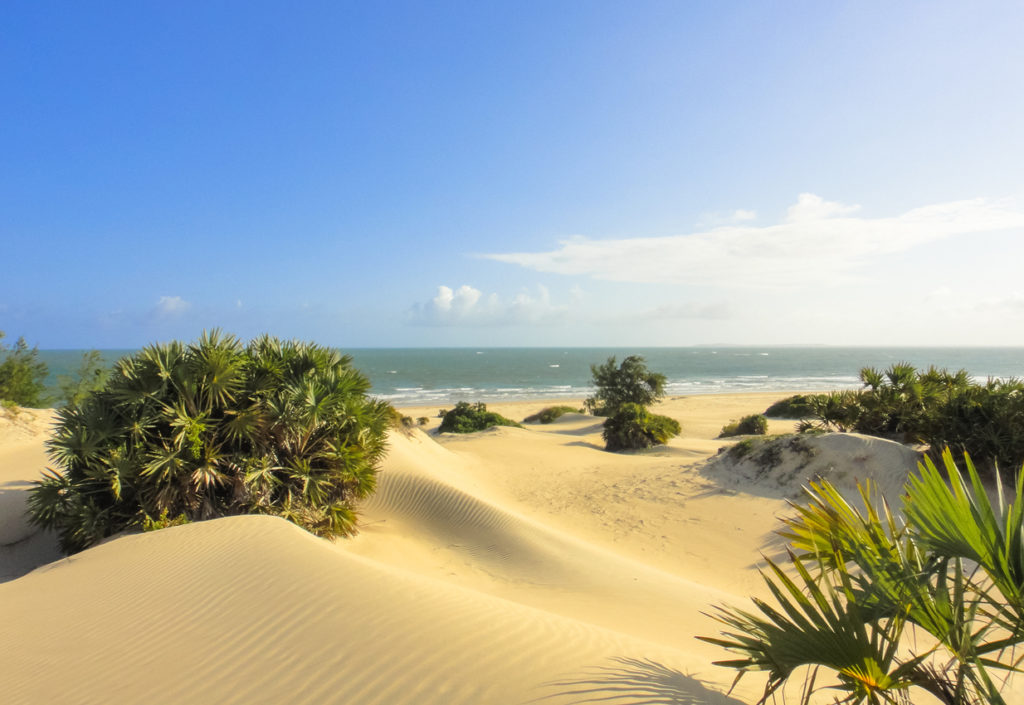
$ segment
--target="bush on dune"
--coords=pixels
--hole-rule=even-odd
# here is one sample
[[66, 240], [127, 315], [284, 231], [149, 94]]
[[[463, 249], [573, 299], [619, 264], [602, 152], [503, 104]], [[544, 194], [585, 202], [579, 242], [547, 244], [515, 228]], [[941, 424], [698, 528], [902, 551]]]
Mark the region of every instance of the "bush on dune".
[[[46, 403], [44, 381], [48, 373], [47, 365], [38, 359], [38, 349], [34, 347], [30, 348], [23, 338], [19, 338], [13, 347], [0, 343], [0, 401], [13, 405], [28, 407], [42, 407]], [[4, 332], [0, 330], [0, 342], [4, 337]]]
[[392, 411], [388, 404], [369, 398], [370, 381], [351, 366], [351, 358], [313, 343], [285, 342], [265, 335], [244, 345], [236, 338], [214, 331], [187, 345], [179, 342], [153, 345], [119, 361], [103, 388], [58, 411], [58, 420], [49, 451], [59, 470], [51, 470], [30, 490], [29, 511], [33, 523], [56, 531], [64, 551], [76, 552], [122, 530], [246, 513], [277, 514], [320, 536], [348, 535], [355, 531], [354, 502], [373, 492]]
[[72, 375], [58, 375], [57, 382], [60, 392], [61, 402], [65, 405], [81, 403], [91, 393], [103, 389], [112, 369], [104, 361], [101, 353], [97, 350], [90, 350], [83, 354], [78, 370]]
[[990, 380], [983, 384], [973, 383], [965, 370], [953, 372], [932, 367], [922, 373], [906, 363], [900, 363], [883, 372], [870, 368], [862, 369], [860, 375], [865, 389], [818, 395], [809, 398], [813, 411], [812, 419], [800, 423], [802, 431], [813, 428], [864, 433], [906, 442], [925, 443], [936, 449], [948, 446], [958, 453], [967, 453], [984, 469], [1019, 467], [1024, 461], [1024, 382], [1018, 379]]
[[653, 414], [639, 404], [627, 403], [621, 405], [615, 413], [606, 419], [602, 436], [606, 443], [606, 450], [612, 451], [638, 449], [642, 449], [665, 443], [680, 432], [681, 428], [679, 422], [667, 416]]
[[778, 401], [769, 406], [764, 412], [764, 416], [768, 418], [795, 419], [802, 419], [813, 415], [813, 408], [811, 402], [813, 395], [796, 394]]
[[767, 432], [767, 421], [766, 416], [759, 414], [742, 417], [739, 421], [732, 422], [723, 427], [720, 433], [719, 438], [731, 437], [741, 435], [765, 435]]
[[496, 413], [487, 411], [486, 405], [482, 403], [472, 403], [461, 401], [456, 404], [455, 408], [444, 412], [442, 421], [439, 428], [439, 432], [468, 433], [480, 431], [496, 426], [508, 426], [519, 427], [519, 424]]
[[569, 406], [561, 405], [546, 408], [523, 419], [523, 423], [534, 423], [549, 424], [564, 415], [570, 413], [583, 413], [583, 410]]
[[647, 367], [643, 357], [632, 355], [627, 357], [616, 367], [616, 357], [610, 357], [602, 365], [591, 365], [593, 383], [596, 391], [593, 396], [585, 400], [586, 409], [597, 415], [607, 417], [602, 435], [606, 443], [606, 450], [613, 451], [648, 448], [654, 445], [663, 444], [680, 433], [680, 424], [669, 417], [649, 413], [647, 407], [663, 398], [666, 381], [665, 375], [650, 371]]

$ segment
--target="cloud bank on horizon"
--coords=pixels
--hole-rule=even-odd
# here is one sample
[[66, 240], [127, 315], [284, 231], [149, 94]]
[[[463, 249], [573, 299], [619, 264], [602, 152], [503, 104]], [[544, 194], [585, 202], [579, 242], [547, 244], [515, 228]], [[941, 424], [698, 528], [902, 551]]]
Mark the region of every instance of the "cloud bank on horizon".
[[[683, 284], [722, 287], [778, 287], [847, 281], [877, 258], [951, 238], [1024, 227], [1024, 209], [1012, 199], [976, 198], [922, 206], [893, 217], [856, 217], [862, 207], [829, 201], [814, 194], [802, 193], [778, 225], [728, 225], [684, 235], [597, 240], [580, 235], [561, 241], [558, 249], [542, 252], [493, 253], [478, 255], [482, 258], [517, 265], [540, 272], [619, 282]], [[750, 212], [739, 210], [733, 220], [749, 220]]]
[[504, 300], [497, 293], [486, 294], [472, 286], [465, 284], [455, 289], [443, 285], [439, 286], [436, 295], [428, 302], [415, 304], [408, 313], [409, 322], [417, 325], [440, 326], [488, 326], [553, 323], [564, 318], [568, 311], [567, 305], [557, 305], [552, 302], [549, 290], [544, 285], [537, 285], [535, 293], [521, 291], [509, 300]]

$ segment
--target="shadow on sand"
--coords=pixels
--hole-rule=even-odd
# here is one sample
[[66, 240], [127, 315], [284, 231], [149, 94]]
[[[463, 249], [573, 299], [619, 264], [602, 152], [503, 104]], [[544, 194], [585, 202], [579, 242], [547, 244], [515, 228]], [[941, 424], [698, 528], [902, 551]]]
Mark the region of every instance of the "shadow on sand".
[[649, 659], [621, 658], [612, 659], [617, 665], [595, 667], [587, 677], [551, 683], [547, 686], [558, 690], [532, 702], [539, 702], [557, 698], [559, 702], [578, 704], [593, 703], [605, 703], [609, 705], [744, 705], [742, 701], [733, 698], [719, 691], [708, 688], [702, 681]]

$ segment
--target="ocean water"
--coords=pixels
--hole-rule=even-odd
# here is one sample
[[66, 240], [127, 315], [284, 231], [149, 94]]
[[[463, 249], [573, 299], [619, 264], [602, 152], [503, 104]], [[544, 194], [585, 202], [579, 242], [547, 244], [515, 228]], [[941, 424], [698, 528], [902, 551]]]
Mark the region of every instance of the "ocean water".
[[[981, 382], [990, 377], [1024, 377], [1024, 348], [884, 348], [858, 347], [721, 347], [673, 348], [553, 348], [347, 349], [357, 367], [370, 377], [374, 395], [401, 406], [426, 405], [448, 406], [459, 400], [492, 402], [587, 397], [592, 391], [590, 366], [614, 356], [619, 360], [632, 353], [644, 356], [650, 369], [667, 375], [669, 396], [730, 392], [788, 390], [827, 390], [859, 387], [858, 372], [864, 365], [882, 368], [904, 361], [922, 368], [932, 365], [953, 369], [965, 369]], [[72, 374], [81, 360], [82, 350], [39, 351], [50, 370], [49, 384], [55, 386], [57, 374]], [[131, 350], [102, 351], [110, 363]]]

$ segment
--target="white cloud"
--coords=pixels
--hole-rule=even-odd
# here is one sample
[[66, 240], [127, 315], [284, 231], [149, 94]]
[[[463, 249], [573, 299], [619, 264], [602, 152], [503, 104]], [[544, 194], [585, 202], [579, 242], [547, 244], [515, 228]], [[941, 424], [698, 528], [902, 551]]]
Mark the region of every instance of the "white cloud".
[[494, 293], [488, 295], [469, 285], [462, 285], [457, 290], [441, 284], [433, 298], [424, 303], [414, 305], [409, 313], [409, 320], [416, 324], [446, 326], [474, 326], [549, 322], [563, 317], [567, 310], [566, 306], [555, 305], [547, 288], [539, 284], [534, 291], [522, 291], [507, 301]]
[[173, 316], [181, 314], [190, 308], [191, 304], [179, 296], [161, 296], [158, 300], [155, 307], [155, 312], [161, 316]]
[[829, 202], [814, 194], [808, 193], [803, 193], [798, 196], [798, 202], [788, 208], [785, 220], [788, 223], [795, 223], [807, 221], [815, 221], [850, 214], [860, 209], [860, 205], [846, 205], [836, 202]]
[[431, 300], [431, 308], [439, 317], [462, 318], [482, 312], [484, 307], [477, 308], [482, 296], [480, 291], [468, 285], [463, 285], [454, 291], [448, 287], [443, 285], [438, 287], [438, 294]]
[[701, 214], [696, 226], [709, 228], [746, 222], [756, 220], [757, 214], [755, 210], [742, 209], [738, 209], [730, 213], [713, 212]]
[[863, 218], [851, 216], [859, 207], [826, 201], [812, 194], [801, 194], [796, 204], [788, 209], [784, 222], [769, 226], [730, 226], [679, 236], [599, 240], [578, 236], [562, 241], [557, 249], [547, 252], [487, 254], [485, 258], [515, 264], [541, 272], [586, 276], [602, 280], [628, 282], [656, 282], [731, 287], [786, 286], [795, 283], [832, 283], [847, 279], [875, 259], [947, 238], [1014, 228], [1024, 228], [1024, 210], [1014, 203], [981, 198], [929, 205], [893, 217]]

